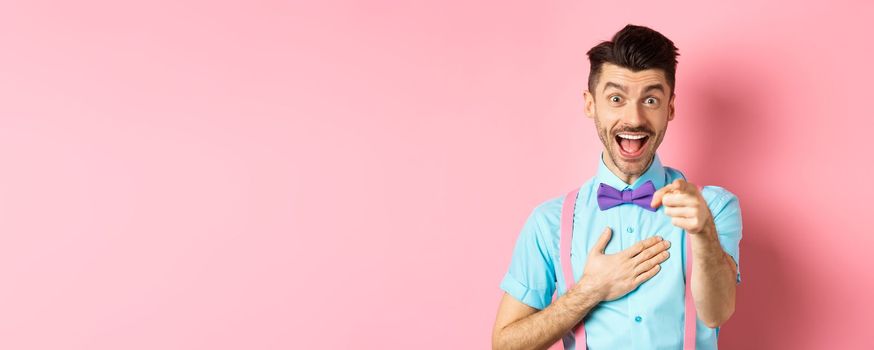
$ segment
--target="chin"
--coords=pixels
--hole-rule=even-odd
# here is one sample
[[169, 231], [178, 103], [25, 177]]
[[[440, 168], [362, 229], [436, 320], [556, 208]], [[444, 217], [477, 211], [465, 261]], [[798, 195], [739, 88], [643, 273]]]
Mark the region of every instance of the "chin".
[[640, 176], [645, 172], [655, 152], [651, 150], [646, 151], [635, 157], [631, 158], [624, 157], [619, 150], [613, 150], [611, 156], [615, 166], [624, 174], [630, 176]]

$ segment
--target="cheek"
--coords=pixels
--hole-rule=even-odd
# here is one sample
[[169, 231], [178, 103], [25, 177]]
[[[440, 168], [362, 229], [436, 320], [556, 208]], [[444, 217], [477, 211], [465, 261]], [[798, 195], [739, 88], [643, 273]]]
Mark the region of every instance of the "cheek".
[[603, 137], [609, 141], [611, 138], [611, 130], [615, 125], [615, 121], [612, 120], [603, 116], [600, 116], [597, 127], [598, 127], [598, 131], [601, 135]]
[[598, 109], [598, 112], [595, 117], [599, 122], [601, 126], [609, 130], [619, 122], [622, 118], [622, 115], [616, 110], [612, 108], [608, 107], [602, 107]]
[[653, 110], [647, 114], [649, 122], [655, 131], [660, 132], [666, 128], [669, 116], [669, 110], [665, 108], [658, 108], [660, 109]]

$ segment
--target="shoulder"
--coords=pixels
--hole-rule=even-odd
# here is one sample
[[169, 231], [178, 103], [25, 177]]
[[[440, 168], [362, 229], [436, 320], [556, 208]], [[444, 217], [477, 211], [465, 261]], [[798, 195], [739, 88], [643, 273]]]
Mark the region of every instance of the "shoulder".
[[[557, 239], [558, 232], [560, 228], [561, 218], [561, 213], [567, 196], [572, 190], [566, 192], [548, 197], [549, 198], [538, 203], [531, 212], [528, 219], [531, 224], [536, 225], [539, 230], [543, 235], [542, 240], [547, 241]], [[575, 190], [579, 190], [578, 198], [586, 198], [591, 190], [593, 180], [591, 179], [586, 182]]]
[[562, 208], [566, 194], [553, 196], [537, 204], [530, 213], [529, 220], [537, 225], [541, 232], [548, 232], [560, 222], [560, 217]]
[[710, 205], [710, 203], [717, 204], [722, 203], [733, 200], [737, 200], [737, 196], [733, 193], [726, 189], [722, 187], [713, 185], [709, 185], [701, 187], [701, 194]]
[[735, 194], [720, 186], [709, 185], [701, 187], [701, 193], [707, 204], [714, 218], [718, 223], [735, 222], [740, 226], [740, 218], [741, 214], [740, 205], [738, 198]]

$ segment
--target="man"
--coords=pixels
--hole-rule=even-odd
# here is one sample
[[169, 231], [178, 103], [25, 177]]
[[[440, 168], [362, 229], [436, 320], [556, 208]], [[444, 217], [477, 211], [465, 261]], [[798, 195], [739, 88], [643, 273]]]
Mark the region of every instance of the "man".
[[[681, 349], [684, 342], [684, 308], [686, 259], [691, 259], [691, 292], [697, 317], [688, 327], [697, 330], [692, 336], [697, 349], [716, 349], [718, 329], [734, 312], [736, 285], [741, 281], [737, 263], [741, 236], [741, 217], [737, 197], [723, 188], [712, 186], [698, 187], [688, 182], [678, 170], [663, 166], [656, 152], [674, 115], [674, 93], [677, 50], [672, 41], [652, 29], [628, 24], [609, 41], [594, 46], [588, 53], [591, 66], [585, 100], [585, 113], [592, 119], [604, 147], [596, 175], [580, 187], [573, 210], [573, 234], [570, 263], [579, 278], [564, 294], [552, 301], [562, 269], [559, 265], [560, 218], [564, 196], [545, 201], [533, 210], [518, 237], [509, 269], [500, 286], [505, 292], [500, 304], [493, 332], [493, 349], [545, 349], [573, 332], [571, 328], [583, 321], [586, 345], [576, 344], [576, 349]], [[601, 204], [604, 186], [613, 187], [616, 193], [651, 190], [651, 200], [615, 203], [612, 207]], [[692, 256], [686, 256], [686, 244], [691, 244]]]

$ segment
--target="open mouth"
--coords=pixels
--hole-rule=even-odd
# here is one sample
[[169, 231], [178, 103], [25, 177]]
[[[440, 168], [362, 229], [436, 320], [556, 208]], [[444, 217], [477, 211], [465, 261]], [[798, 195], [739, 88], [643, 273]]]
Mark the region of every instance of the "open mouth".
[[640, 157], [644, 152], [649, 138], [649, 134], [635, 133], [623, 133], [616, 134], [615, 139], [619, 147], [620, 153], [624, 158], [632, 159]]

